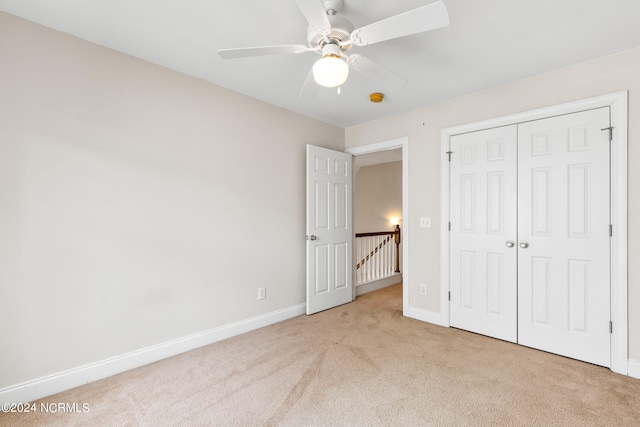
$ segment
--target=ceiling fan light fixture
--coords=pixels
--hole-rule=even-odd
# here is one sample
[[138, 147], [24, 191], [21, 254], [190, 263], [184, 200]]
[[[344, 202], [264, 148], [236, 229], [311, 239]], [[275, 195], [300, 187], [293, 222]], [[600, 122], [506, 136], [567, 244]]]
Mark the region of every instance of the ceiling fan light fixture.
[[313, 73], [314, 79], [319, 85], [330, 88], [340, 86], [348, 79], [349, 68], [345, 61], [336, 56], [328, 55], [318, 60], [313, 67]]
[[345, 61], [340, 56], [341, 51], [339, 46], [330, 42], [324, 46], [322, 50], [322, 58], [315, 63], [312, 69], [314, 80], [320, 85], [326, 87], [334, 87], [341, 86], [347, 79], [349, 72], [349, 67]]

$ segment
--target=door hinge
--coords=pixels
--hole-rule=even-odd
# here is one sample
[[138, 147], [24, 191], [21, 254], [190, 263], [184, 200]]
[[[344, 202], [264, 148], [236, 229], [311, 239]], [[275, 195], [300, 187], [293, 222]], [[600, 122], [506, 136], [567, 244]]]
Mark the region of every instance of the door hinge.
[[612, 132], [614, 128], [611, 126], [608, 127], [600, 129], [603, 131], [608, 130], [609, 132], [609, 140], [611, 143], [612, 139]]
[[613, 227], [611, 223], [609, 226], [609, 232], [611, 238], [613, 235]]
[[613, 324], [611, 320], [609, 323], [609, 333], [612, 334], [613, 332]]
[[448, 300], [451, 301], [451, 291], [449, 291], [448, 294]]
[[451, 223], [449, 220], [448, 225], [448, 230], [451, 231]]
[[452, 151], [449, 151], [445, 153], [448, 155], [448, 161], [451, 162], [451, 154], [453, 154], [453, 152]]

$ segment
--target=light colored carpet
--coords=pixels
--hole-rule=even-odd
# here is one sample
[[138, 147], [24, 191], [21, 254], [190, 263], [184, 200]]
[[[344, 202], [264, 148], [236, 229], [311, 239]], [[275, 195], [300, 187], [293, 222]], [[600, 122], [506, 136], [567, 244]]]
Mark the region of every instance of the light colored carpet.
[[89, 413], [57, 414], [0, 414], [0, 425], [40, 426], [55, 425], [128, 425], [313, 426], [526, 425], [594, 425], [625, 426], [640, 425], [640, 380], [614, 374], [610, 370], [459, 330], [439, 327], [403, 317], [401, 284], [359, 297], [354, 303], [310, 316], [302, 316], [47, 398], [43, 402], [89, 403]]

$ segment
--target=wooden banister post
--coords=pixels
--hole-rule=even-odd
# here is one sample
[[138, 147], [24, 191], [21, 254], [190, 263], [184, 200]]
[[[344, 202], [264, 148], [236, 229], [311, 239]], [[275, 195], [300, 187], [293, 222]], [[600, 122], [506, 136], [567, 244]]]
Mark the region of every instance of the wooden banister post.
[[395, 224], [394, 237], [394, 241], [396, 246], [395, 257], [395, 273], [400, 273], [399, 260], [399, 247], [401, 240], [401, 234], [399, 224]]

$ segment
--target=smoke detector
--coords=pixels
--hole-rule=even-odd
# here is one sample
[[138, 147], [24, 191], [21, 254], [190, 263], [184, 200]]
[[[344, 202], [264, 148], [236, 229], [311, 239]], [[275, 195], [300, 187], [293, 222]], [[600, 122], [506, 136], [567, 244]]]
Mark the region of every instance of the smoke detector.
[[381, 93], [371, 93], [370, 96], [370, 101], [374, 103], [379, 103], [383, 101], [384, 95]]

